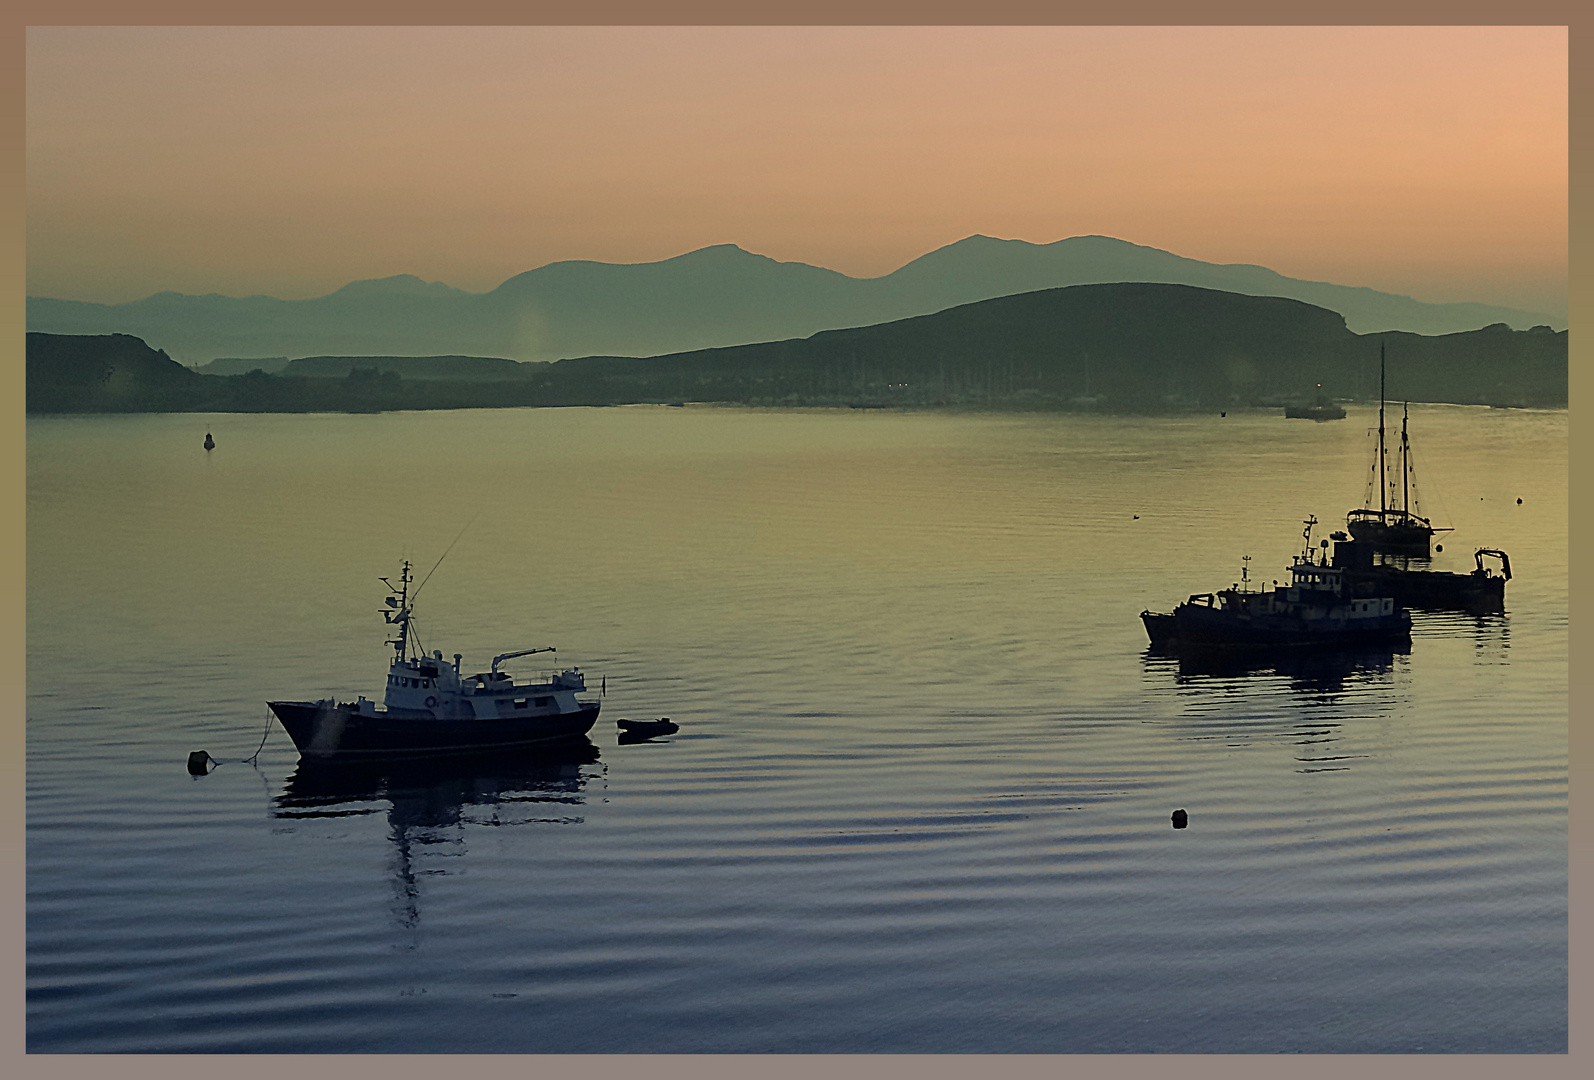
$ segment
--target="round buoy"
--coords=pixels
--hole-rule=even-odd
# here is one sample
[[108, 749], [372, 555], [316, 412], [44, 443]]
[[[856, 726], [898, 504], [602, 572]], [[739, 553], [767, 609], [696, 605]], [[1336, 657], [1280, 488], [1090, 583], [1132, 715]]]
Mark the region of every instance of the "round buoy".
[[215, 446], [211, 433], [207, 432], [204, 442], [204, 447], [207, 451], [212, 450]]
[[1435, 549], [1436, 553], [1443, 551], [1442, 545], [1436, 544]]
[[1522, 505], [1523, 500], [1519, 497], [1516, 500], [1517, 505]]
[[1172, 826], [1176, 829], [1183, 829], [1187, 827], [1188, 817], [1185, 809], [1177, 809], [1171, 814]]
[[202, 750], [198, 750], [190, 753], [187, 762], [187, 769], [190, 775], [200, 776], [208, 774], [210, 758], [207, 752]]

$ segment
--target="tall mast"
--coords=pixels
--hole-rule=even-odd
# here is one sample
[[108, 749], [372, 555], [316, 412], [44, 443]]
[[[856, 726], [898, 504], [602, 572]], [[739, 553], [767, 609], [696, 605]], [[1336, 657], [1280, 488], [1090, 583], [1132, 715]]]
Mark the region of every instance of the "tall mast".
[[1385, 367], [1384, 344], [1381, 338], [1380, 345], [1380, 402], [1378, 436], [1378, 484], [1380, 496], [1380, 521], [1383, 520], [1387, 508], [1386, 501], [1386, 472], [1385, 427]]
[[[395, 647], [397, 660], [402, 662], [405, 658], [410, 612], [408, 606], [407, 588], [411, 580], [410, 564], [407, 560], [402, 564], [401, 579], [401, 589], [392, 591], [398, 592], [396, 605], [394, 596], [389, 596], [387, 602], [389, 607], [398, 609], [382, 611], [388, 624], [398, 624], [400, 628], [397, 637], [387, 643]], [[383, 582], [392, 587], [386, 578], [380, 578]]]
[[1409, 515], [1408, 478], [1410, 470], [1409, 449], [1407, 430], [1407, 424], [1409, 417], [1409, 402], [1403, 405], [1403, 414], [1400, 459], [1402, 482], [1402, 507], [1403, 515]]

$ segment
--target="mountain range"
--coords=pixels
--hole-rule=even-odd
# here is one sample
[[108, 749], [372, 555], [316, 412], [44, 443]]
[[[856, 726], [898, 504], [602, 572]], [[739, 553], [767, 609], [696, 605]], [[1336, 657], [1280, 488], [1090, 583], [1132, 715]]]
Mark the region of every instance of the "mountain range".
[[992, 298], [1080, 284], [1139, 282], [1179, 284], [1248, 295], [1286, 297], [1338, 312], [1352, 332], [1403, 331], [1431, 335], [1473, 330], [1496, 322], [1522, 330], [1539, 324], [1562, 330], [1566, 319], [1509, 308], [1467, 303], [1433, 304], [1375, 290], [1288, 278], [1260, 266], [1213, 264], [1104, 236], [1079, 236], [1044, 245], [975, 235], [929, 253], [880, 278], [856, 278], [809, 264], [777, 261], [726, 243], [660, 261], [635, 265], [563, 260], [514, 276], [487, 293], [473, 293], [407, 275], [351, 283], [326, 296], [303, 300], [161, 293], [126, 304], [104, 304], [36, 297], [27, 299], [27, 330], [72, 336], [117, 333], [139, 336], [191, 366], [227, 357], [211, 374], [280, 368], [289, 356], [364, 356], [473, 355], [535, 362], [596, 355], [641, 357], [811, 336], [817, 332], [897, 321]]
[[200, 374], [132, 336], [27, 335], [27, 407], [30, 412], [135, 411], [329, 411], [718, 402], [768, 406], [957, 407], [1152, 412], [1218, 411], [1327, 398], [1377, 398], [1380, 350], [1388, 348], [1390, 400], [1556, 407], [1567, 402], [1568, 334], [1545, 326], [1516, 331], [1503, 323], [1438, 337], [1399, 332], [1357, 336], [1336, 312], [1287, 298], [1261, 297], [1162, 283], [1109, 283], [1066, 287], [1000, 297], [884, 324], [821, 332], [807, 337], [647, 357], [591, 356], [537, 364], [486, 357], [314, 357], [295, 360], [276, 375], [260, 370], [233, 376]]

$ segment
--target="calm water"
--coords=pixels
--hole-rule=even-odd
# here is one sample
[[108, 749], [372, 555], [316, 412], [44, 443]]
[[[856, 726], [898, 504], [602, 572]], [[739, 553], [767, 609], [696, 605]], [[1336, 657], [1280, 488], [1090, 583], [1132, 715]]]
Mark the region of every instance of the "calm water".
[[[1469, 569], [1474, 546], [1506, 548], [1514, 564], [1505, 616], [1419, 615], [1410, 655], [1247, 671], [1199, 671], [1149, 655], [1137, 612], [1236, 581], [1248, 553], [1254, 578], [1281, 577], [1308, 513], [1331, 522], [1363, 498], [1372, 412], [1321, 425], [1266, 416], [1136, 419], [648, 408], [376, 415], [37, 418], [28, 420], [28, 1044], [31, 1051], [1564, 1051], [1567, 1044], [1567, 414], [1426, 406], [1412, 413], [1426, 510], [1455, 527], [1436, 566]], [[497, 652], [549, 643], [608, 689], [592, 739], [566, 751], [486, 765], [309, 771], [276, 726], [258, 759], [189, 777], [189, 750], [239, 760], [261, 743], [267, 699], [377, 694], [386, 672], [381, 583], [408, 556], [425, 572], [470, 523], [419, 599], [423, 641], [480, 669]], [[672, 716], [682, 731], [656, 744], [618, 745], [613, 718]]]

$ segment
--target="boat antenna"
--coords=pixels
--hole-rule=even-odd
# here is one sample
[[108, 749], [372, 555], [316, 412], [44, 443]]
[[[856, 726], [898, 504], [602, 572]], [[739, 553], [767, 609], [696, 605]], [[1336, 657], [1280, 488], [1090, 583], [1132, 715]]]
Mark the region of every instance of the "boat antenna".
[[466, 522], [465, 526], [462, 528], [437, 562], [417, 587], [414, 596], [418, 595], [432, 575], [440, 565], [477, 517], [479, 517], [481, 511], [478, 510], [476, 515]]

